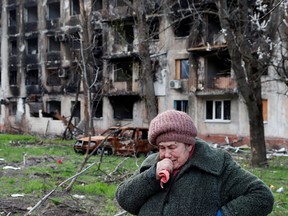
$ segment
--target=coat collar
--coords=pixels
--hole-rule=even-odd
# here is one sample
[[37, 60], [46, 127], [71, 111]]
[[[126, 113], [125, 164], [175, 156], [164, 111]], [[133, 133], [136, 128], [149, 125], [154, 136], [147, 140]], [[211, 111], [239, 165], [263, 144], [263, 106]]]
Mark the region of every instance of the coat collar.
[[205, 141], [198, 139], [196, 141], [194, 154], [192, 156], [189, 160], [186, 165], [184, 165], [183, 169], [189, 169], [189, 167], [196, 167], [206, 172], [216, 175], [220, 175], [223, 168], [224, 160], [224, 153], [222, 150], [216, 149], [212, 149]]

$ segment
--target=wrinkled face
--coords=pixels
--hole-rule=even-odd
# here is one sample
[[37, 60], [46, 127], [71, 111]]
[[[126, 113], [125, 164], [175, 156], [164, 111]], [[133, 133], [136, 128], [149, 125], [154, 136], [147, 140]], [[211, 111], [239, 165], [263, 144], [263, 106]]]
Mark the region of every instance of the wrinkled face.
[[180, 142], [171, 141], [168, 142], [163, 142], [159, 143], [159, 155], [161, 160], [165, 158], [166, 158], [170, 159], [173, 163], [173, 168], [174, 170], [179, 168], [183, 165], [184, 165], [187, 160], [188, 160], [190, 152], [192, 148], [192, 145], [185, 144]]

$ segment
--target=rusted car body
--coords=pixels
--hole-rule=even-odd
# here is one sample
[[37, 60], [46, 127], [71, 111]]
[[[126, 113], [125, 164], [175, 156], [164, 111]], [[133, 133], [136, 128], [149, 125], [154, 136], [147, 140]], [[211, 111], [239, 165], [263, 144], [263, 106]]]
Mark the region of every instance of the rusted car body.
[[98, 154], [112, 155], [133, 156], [137, 156], [144, 155], [146, 156], [150, 154], [158, 151], [158, 147], [151, 145], [148, 141], [148, 128], [140, 127], [111, 127], [105, 131], [99, 136], [85, 137], [78, 139], [74, 145], [75, 152], [84, 153], [88, 150], [90, 154], [96, 148], [95, 153]]

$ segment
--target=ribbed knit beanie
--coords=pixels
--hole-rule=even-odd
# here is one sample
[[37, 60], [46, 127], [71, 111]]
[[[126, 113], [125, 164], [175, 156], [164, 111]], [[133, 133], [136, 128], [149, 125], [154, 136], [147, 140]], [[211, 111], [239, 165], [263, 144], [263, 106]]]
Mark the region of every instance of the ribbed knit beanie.
[[169, 110], [164, 112], [157, 115], [151, 122], [149, 128], [148, 135], [148, 139], [151, 144], [157, 145], [161, 142], [165, 142], [172, 141], [180, 142], [188, 144], [195, 144], [195, 138], [197, 135], [197, 130], [194, 124], [192, 119], [189, 115], [184, 112], [173, 110]]

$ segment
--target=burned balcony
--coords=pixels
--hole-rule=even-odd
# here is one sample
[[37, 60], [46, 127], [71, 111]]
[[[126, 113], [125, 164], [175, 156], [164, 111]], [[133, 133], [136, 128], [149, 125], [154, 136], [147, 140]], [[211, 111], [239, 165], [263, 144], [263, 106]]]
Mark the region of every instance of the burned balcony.
[[197, 83], [198, 94], [225, 94], [230, 92], [234, 92], [237, 88], [236, 82], [233, 78], [233, 73], [231, 73], [231, 62], [229, 54], [227, 49], [214, 49], [216, 50], [204, 51], [200, 52], [199, 50], [193, 52], [194, 59], [198, 64], [198, 85]]

